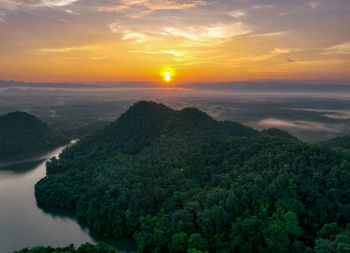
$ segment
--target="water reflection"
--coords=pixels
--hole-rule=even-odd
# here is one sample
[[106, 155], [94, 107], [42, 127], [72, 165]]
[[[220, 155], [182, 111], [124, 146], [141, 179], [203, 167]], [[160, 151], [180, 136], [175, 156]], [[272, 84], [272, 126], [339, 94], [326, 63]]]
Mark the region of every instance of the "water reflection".
[[101, 241], [112, 244], [121, 252], [136, 252], [135, 243], [131, 240], [127, 239], [119, 240], [106, 240], [90, 232], [86, 225], [77, 222], [73, 213], [67, 210], [57, 209], [41, 209], [37, 207], [34, 195], [34, 184], [46, 175], [45, 163], [47, 159], [56, 156], [62, 151], [64, 147], [60, 147], [52, 150], [44, 150], [18, 155], [4, 156], [0, 157], [0, 253], [9, 253], [27, 247], [31, 247], [39, 245], [47, 246], [60, 247], [66, 246], [72, 243], [77, 246], [86, 242], [94, 243]]
[[1, 167], [0, 166], [0, 171], [5, 172], [6, 172], [9, 174], [25, 174], [33, 170], [38, 166], [46, 160], [40, 160], [38, 161], [32, 161], [21, 163], [17, 163], [9, 165], [5, 165]]
[[90, 231], [85, 223], [79, 220], [77, 220], [72, 210], [57, 208], [50, 208], [39, 206], [38, 206], [40, 209], [44, 214], [49, 215], [54, 219], [70, 219], [78, 223], [81, 229], [86, 232], [91, 236], [95, 242], [104, 242], [110, 245], [115, 247], [120, 253], [133, 253], [137, 251], [136, 244], [135, 246], [135, 241], [131, 238], [123, 238], [119, 239], [111, 238], [106, 238], [101, 236], [96, 233]]
[[20, 154], [0, 155], [0, 167], [2, 167], [8, 165], [19, 163], [23, 163], [32, 161], [45, 160], [54, 156], [56, 156], [62, 151], [64, 147], [61, 147], [57, 148], [44, 149], [33, 151], [29, 151], [25, 153]]

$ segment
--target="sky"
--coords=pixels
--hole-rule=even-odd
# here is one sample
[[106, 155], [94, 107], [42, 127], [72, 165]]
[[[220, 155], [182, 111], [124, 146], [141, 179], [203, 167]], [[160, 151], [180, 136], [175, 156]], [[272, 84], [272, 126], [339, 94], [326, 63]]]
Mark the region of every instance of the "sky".
[[164, 76], [173, 82], [213, 82], [267, 80], [350, 80], [350, 0], [154, 0], [0, 0], [0, 80], [67, 82], [127, 82], [131, 81], [164, 82]]

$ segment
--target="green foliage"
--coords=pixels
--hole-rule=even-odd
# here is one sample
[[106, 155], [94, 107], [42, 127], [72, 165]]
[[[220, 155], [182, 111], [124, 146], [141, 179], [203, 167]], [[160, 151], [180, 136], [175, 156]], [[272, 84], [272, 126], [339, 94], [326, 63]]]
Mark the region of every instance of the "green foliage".
[[113, 248], [105, 244], [101, 243], [97, 244], [98, 245], [93, 245], [89, 243], [85, 243], [78, 248], [77, 249], [72, 245], [62, 248], [42, 247], [41, 246], [35, 247], [31, 249], [26, 248], [22, 250], [14, 252], [15, 253], [117, 253], [117, 251]]
[[172, 236], [171, 241], [170, 248], [170, 252], [178, 253], [182, 252], [186, 252], [188, 242], [188, 238], [187, 234], [183, 232], [178, 232], [180, 233], [176, 233]]
[[302, 233], [296, 214], [291, 211], [289, 211], [282, 215], [274, 214], [267, 227], [263, 231], [264, 237], [265, 235], [265, 240], [270, 251], [271, 252], [289, 252], [292, 244], [292, 239], [301, 235]]
[[262, 131], [262, 132], [268, 135], [291, 140], [296, 140], [298, 139], [289, 133], [285, 131], [275, 128], [270, 128], [268, 129]]
[[335, 223], [331, 223], [329, 224], [325, 224], [321, 229], [319, 232], [319, 236], [326, 239], [334, 239], [334, 235], [335, 237], [341, 230], [341, 228]]
[[207, 251], [203, 251], [195, 249], [191, 248], [193, 249], [190, 249], [186, 252], [189, 253], [207, 253]]
[[0, 155], [4, 154], [8, 154], [25, 152], [37, 150], [43, 148], [58, 146], [63, 144], [67, 142], [63, 135], [48, 126], [39, 119], [29, 114], [22, 112], [13, 112], [0, 117]]
[[350, 135], [346, 135], [348, 136], [337, 137], [327, 141], [321, 143], [323, 144], [332, 146], [337, 147], [338, 147], [350, 150]]
[[68, 130], [62, 130], [63, 134], [71, 139], [79, 139], [86, 136], [90, 135], [95, 132], [104, 128], [112, 122], [106, 121], [97, 121], [90, 124], [84, 125], [81, 127], [76, 128]]
[[203, 250], [208, 250], [208, 243], [206, 239], [202, 238], [202, 235], [198, 233], [191, 235], [188, 240], [188, 249], [192, 249]]
[[314, 250], [317, 253], [333, 253], [331, 252], [338, 253], [349, 253], [350, 251], [350, 225], [349, 223], [346, 229], [342, 229], [337, 226], [336, 227], [334, 223], [330, 224], [327, 224], [321, 229], [320, 234], [323, 238], [320, 238], [316, 240], [316, 244]]
[[104, 236], [118, 237], [132, 235], [140, 252], [309, 252], [313, 249], [332, 247], [345, 250], [347, 242], [344, 238], [335, 239], [346, 223], [350, 222], [350, 161], [343, 153], [324, 146], [308, 145], [295, 139], [272, 136], [232, 122], [218, 122], [193, 107], [178, 111], [151, 102], [141, 102], [136, 104], [111, 125], [99, 132], [82, 140], [62, 153], [59, 160], [53, 159], [47, 166], [47, 176], [35, 185], [35, 193], [38, 203], [44, 206], [74, 209], [78, 218], [86, 222], [90, 228]]

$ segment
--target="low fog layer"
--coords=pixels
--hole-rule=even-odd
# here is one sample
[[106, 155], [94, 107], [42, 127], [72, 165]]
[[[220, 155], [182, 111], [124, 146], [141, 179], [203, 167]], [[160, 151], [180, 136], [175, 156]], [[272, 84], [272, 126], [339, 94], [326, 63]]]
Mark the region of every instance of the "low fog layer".
[[289, 83], [245, 83], [191, 84], [179, 86], [162, 86], [158, 84], [141, 83], [101, 84], [67, 84], [6, 82], [0, 80], [0, 115], [16, 110], [29, 112], [39, 117], [54, 127], [64, 131], [73, 132], [79, 128], [102, 127], [118, 118], [130, 105], [139, 100], [151, 100], [163, 103], [176, 109], [187, 107], [197, 107], [218, 120], [228, 120], [240, 122], [260, 130], [268, 128], [279, 128], [289, 132], [300, 139], [309, 142], [317, 142], [344, 135], [350, 134], [350, 86], [345, 85], [319, 84], [301, 84], [293, 85]]

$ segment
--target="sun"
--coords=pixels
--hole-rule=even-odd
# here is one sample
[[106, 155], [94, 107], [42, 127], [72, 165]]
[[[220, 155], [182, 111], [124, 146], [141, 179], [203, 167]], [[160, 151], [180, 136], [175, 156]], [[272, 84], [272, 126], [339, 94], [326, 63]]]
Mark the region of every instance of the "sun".
[[169, 83], [172, 82], [175, 75], [175, 69], [172, 67], [167, 66], [167, 67], [162, 68], [162, 70], [160, 72], [162, 78], [165, 83]]
[[164, 81], [168, 83], [171, 82], [172, 78], [172, 73], [170, 72], [163, 72], [164, 77]]

